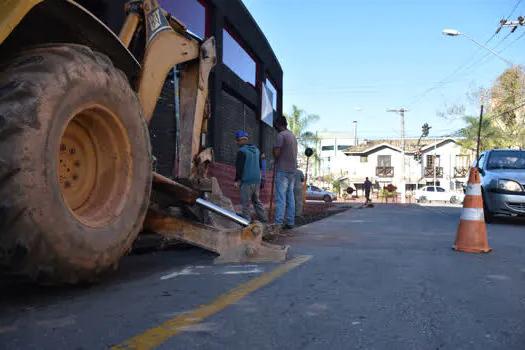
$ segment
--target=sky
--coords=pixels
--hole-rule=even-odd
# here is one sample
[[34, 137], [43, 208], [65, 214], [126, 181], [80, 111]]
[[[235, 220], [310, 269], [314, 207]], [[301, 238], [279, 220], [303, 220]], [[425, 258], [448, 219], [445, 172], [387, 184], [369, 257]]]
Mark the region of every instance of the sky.
[[[508, 67], [506, 63], [463, 36], [450, 37], [442, 34], [443, 29], [455, 29], [484, 44], [494, 34], [501, 20], [512, 14], [509, 20], [516, 20], [519, 15], [525, 16], [525, 0], [360, 0], [242, 0], [266, 36], [283, 69], [283, 112], [290, 113], [293, 104], [311, 114], [320, 115], [320, 121], [310, 127], [310, 131], [328, 131], [351, 132], [354, 119], [358, 122], [358, 138], [401, 137], [401, 117], [395, 113], [390, 113], [386, 110], [404, 108], [409, 110], [405, 115], [405, 133], [407, 137], [419, 137], [423, 123], [427, 122], [432, 127], [430, 136], [448, 135], [463, 126], [461, 120], [447, 120], [437, 114], [447, 106], [456, 103], [466, 103], [470, 113], [478, 115], [478, 106], [467, 104], [466, 94], [473, 89], [481, 87], [489, 88], [498, 76]], [[502, 56], [515, 64], [525, 64], [525, 26], [521, 26], [510, 35], [510, 27], [505, 27], [486, 44]]]

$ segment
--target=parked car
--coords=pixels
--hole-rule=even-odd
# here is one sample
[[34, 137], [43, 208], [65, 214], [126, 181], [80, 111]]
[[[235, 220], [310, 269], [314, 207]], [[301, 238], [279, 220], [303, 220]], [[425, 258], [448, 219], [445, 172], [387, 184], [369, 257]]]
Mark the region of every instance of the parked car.
[[323, 200], [326, 202], [330, 202], [336, 200], [337, 200], [337, 195], [331, 192], [323, 190], [315, 186], [308, 185], [306, 191], [306, 199], [309, 200]]
[[507, 149], [503, 150], [491, 150], [481, 153], [477, 163], [472, 166], [477, 166], [480, 172], [485, 219], [486, 222], [490, 223], [496, 214], [514, 215], [525, 216], [525, 150], [514, 150]]
[[414, 196], [415, 200], [419, 203], [424, 203], [434, 201], [440, 201], [449, 202], [453, 204], [455, 203], [462, 202], [464, 196], [458, 193], [445, 190], [443, 187], [437, 186], [426, 186], [414, 192]]

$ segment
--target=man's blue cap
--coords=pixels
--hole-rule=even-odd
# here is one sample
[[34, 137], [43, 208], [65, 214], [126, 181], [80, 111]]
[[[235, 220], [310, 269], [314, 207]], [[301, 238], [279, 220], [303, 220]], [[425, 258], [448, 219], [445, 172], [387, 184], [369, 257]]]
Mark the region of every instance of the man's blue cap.
[[237, 140], [243, 138], [248, 138], [248, 134], [245, 131], [241, 130], [237, 132], [235, 136]]

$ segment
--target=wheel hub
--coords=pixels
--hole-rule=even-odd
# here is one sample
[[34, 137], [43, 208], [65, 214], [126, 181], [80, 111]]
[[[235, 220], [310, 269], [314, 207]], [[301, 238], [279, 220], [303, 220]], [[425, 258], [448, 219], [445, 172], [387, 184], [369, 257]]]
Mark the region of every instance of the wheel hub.
[[77, 121], [73, 120], [69, 124], [61, 140], [59, 155], [59, 181], [65, 198], [71, 210], [76, 210], [84, 204], [93, 190], [95, 184], [97, 165], [95, 146], [91, 137], [87, 131]]
[[60, 141], [58, 152], [58, 180], [63, 199], [68, 208], [83, 224], [94, 227], [103, 226], [120, 214], [127, 198], [128, 189], [131, 185], [132, 173], [131, 147], [128, 135], [117, 117], [111, 112], [100, 106], [94, 106], [76, 113], [66, 127]]

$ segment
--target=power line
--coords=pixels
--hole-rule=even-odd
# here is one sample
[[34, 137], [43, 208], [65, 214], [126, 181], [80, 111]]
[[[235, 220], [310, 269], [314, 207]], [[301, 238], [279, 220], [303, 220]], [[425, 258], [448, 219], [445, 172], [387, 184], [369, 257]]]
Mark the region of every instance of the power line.
[[508, 20], [510, 18], [517, 8], [522, 1], [523, 0], [518, 0], [516, 4], [511, 12], [507, 17], [506, 20]]
[[[463, 76], [474, 73], [475, 71], [484, 65], [490, 62], [494, 57], [495, 56], [490, 56], [488, 60], [485, 60], [485, 62], [481, 63], [476, 67], [474, 66], [478, 63], [485, 58], [491, 54], [488, 53], [484, 56], [479, 60], [478, 60], [469, 67], [462, 73], [457, 77], [462, 76]], [[497, 52], [499, 54], [506, 50], [510, 47], [516, 42], [521, 39], [525, 36], [525, 32], [524, 32], [514, 40], [508, 44], [508, 45], [501, 49]]]
[[525, 103], [522, 104], [509, 110], [505, 111], [498, 115], [492, 116], [486, 119], [492, 121], [507, 114], [515, 111], [523, 107], [525, 107]]
[[498, 52], [502, 52], [511, 46], [517, 41], [524, 37], [525, 36], [525, 32], [524, 31], [521, 35], [511, 42], [505, 47]]
[[[476, 66], [479, 62], [483, 61], [486, 57], [490, 55], [490, 53], [486, 53], [485, 55], [469, 66], [466, 70], [467, 72], [462, 74], [469, 74], [474, 72], [478, 68], [493, 59], [493, 57], [491, 57], [485, 62], [481, 64], [476, 68], [472, 70], [472, 68]], [[518, 0], [516, 4], [510, 14], [506, 18], [506, 19], [501, 21], [501, 25], [496, 32], [491, 38], [495, 36], [506, 22], [508, 21], [519, 5], [523, 0]], [[518, 27], [516, 27], [508, 33], [497, 45], [492, 48], [493, 51], [502, 44], [510, 35], [514, 33], [514, 29]], [[512, 45], [513, 43], [522, 38], [525, 35], [523, 34], [499, 51], [498, 50], [498, 54], [502, 52]]]
[[[481, 49], [479, 48], [475, 53], [468, 58], [465, 62], [461, 64], [453, 71], [438, 83], [424, 91], [422, 94], [415, 98], [415, 100], [409, 104], [409, 108], [422, 100], [426, 95], [432, 91], [440, 88], [447, 84], [451, 83], [451, 81], [446, 81], [451, 77], [455, 75], [467, 64], [471, 63], [471, 59], [477, 55]], [[461, 76], [465, 74], [465, 71], [467, 71], [477, 64], [479, 62], [485, 59], [490, 53], [486, 53], [481, 59], [476, 61], [474, 64], [470, 64], [463, 73], [459, 74]], [[509, 19], [523, 0], [518, 0], [516, 4], [506, 19], [507, 20]], [[498, 34], [499, 30], [496, 30], [489, 39], [486, 40], [484, 45], [486, 45]], [[512, 32], [509, 32], [493, 49], [497, 48], [500, 45], [505, 41]]]
[[[480, 58], [474, 62], [469, 65], [464, 71], [464, 72], [460, 74], [461, 76], [472, 73], [482, 65], [488, 62], [494, 58], [494, 56], [492, 56], [490, 52], [487, 52]], [[494, 50], [502, 44], [512, 33], [513, 32], [510, 32], [491, 49]], [[486, 62], [482, 63], [481, 62], [485, 60], [488, 56], [490, 56], [488, 60]], [[477, 68], [476, 66], [479, 64]]]

